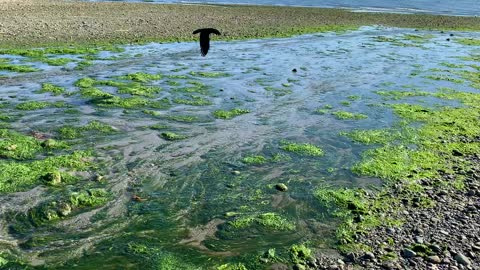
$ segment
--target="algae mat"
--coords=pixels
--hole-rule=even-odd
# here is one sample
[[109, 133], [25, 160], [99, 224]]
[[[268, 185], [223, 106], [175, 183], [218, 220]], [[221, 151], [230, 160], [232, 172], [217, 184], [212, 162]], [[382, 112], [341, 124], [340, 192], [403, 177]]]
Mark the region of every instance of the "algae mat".
[[347, 133], [356, 130], [394, 128], [400, 119], [394, 114], [395, 104], [407, 103], [431, 107], [464, 106], [454, 99], [444, 99], [439, 93], [454, 91], [478, 93], [479, 33], [448, 33], [368, 27], [342, 34], [328, 33], [277, 39], [230, 42], [214, 42], [207, 58], [199, 56], [198, 43], [152, 44], [131, 46], [75, 47], [1, 51], [0, 161], [1, 248], [0, 265], [9, 268], [90, 269], [100, 266], [104, 269], [136, 269], [140, 267], [155, 269], [263, 269], [274, 263], [292, 264], [308, 259], [313, 249], [319, 252], [335, 248], [336, 230], [341, 220], [330, 207], [316, 197], [315, 191], [323, 187], [338, 187], [376, 189], [383, 180], [353, 173], [351, 168], [362, 160], [362, 152], [376, 146], [355, 143]]

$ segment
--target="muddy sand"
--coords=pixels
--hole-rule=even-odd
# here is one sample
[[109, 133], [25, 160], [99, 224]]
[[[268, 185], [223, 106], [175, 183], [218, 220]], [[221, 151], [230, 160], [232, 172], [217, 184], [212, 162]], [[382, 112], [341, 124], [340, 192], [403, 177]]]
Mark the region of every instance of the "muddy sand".
[[356, 13], [337, 9], [245, 6], [181, 5], [166, 4], [106, 2], [98, 3], [74, 1], [42, 0], [21, 1], [17, 0], [0, 0], [0, 46], [35, 46], [71, 43], [87, 43], [110, 42], [122, 43], [148, 41], [193, 40], [192, 30], [201, 27], [215, 27], [222, 31], [224, 39], [230, 39], [281, 36], [326, 30], [338, 30], [366, 25], [380, 25], [419, 28], [480, 30], [480, 18], [425, 15], [385, 14], [375, 13]]

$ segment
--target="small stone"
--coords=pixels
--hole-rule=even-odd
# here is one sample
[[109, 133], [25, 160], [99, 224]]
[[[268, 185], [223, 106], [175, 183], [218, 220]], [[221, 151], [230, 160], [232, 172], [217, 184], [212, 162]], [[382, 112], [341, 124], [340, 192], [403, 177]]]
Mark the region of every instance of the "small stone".
[[420, 235], [424, 233], [424, 231], [420, 228], [415, 228], [413, 232], [418, 235]]
[[293, 267], [294, 270], [305, 270], [306, 269], [304, 265], [300, 264], [295, 264]]
[[419, 244], [423, 244], [424, 242], [424, 238], [422, 237], [417, 236], [416, 238], [415, 236], [415, 242]]
[[104, 176], [101, 175], [97, 175], [95, 179], [96, 181], [100, 182], [104, 180]]
[[435, 244], [434, 244], [430, 246], [431, 250], [436, 253], [440, 253], [442, 251], [441, 247]]
[[429, 256], [425, 259], [428, 259], [426, 260], [432, 263], [437, 264], [441, 263], [441, 258], [440, 260], [439, 256], [433, 255], [435, 256]]
[[363, 257], [364, 260], [373, 260], [375, 259], [375, 255], [371, 252], [366, 252]]
[[236, 170], [235, 170], [231, 172], [233, 173], [231, 174], [236, 175], [240, 175], [240, 171]]
[[338, 258], [337, 263], [340, 265], [344, 265], [345, 263], [343, 260], [339, 259]]
[[416, 256], [417, 254], [413, 250], [406, 248], [404, 249], [403, 249], [401, 253], [404, 258], [411, 258]]
[[394, 234], [396, 232], [394, 228], [388, 228], [387, 227], [386, 232], [390, 234]]
[[448, 232], [444, 230], [443, 230], [438, 231], [442, 234], [447, 235], [448, 237], [449, 233]]
[[295, 72], [293, 73], [297, 72], [297, 70], [295, 67], [293, 70], [292, 68], [292, 72]]
[[476, 194], [475, 190], [469, 190], [467, 193], [468, 196], [475, 196], [475, 192]]
[[288, 188], [285, 184], [281, 183], [277, 184], [275, 186], [276, 189], [282, 192], [286, 192], [288, 189]]
[[459, 253], [455, 255], [454, 259], [459, 263], [463, 265], [467, 266], [471, 264], [470, 260], [464, 255], [460, 253]]
[[472, 250], [476, 251], [480, 251], [480, 246], [474, 245], [472, 245]]

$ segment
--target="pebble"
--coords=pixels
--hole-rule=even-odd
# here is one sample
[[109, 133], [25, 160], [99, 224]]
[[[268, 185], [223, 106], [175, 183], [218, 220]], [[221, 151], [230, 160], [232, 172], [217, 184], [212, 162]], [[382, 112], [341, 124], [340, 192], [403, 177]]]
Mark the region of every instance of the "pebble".
[[415, 242], [419, 244], [423, 244], [424, 242], [424, 238], [422, 237], [417, 237], [419, 236], [415, 237]]
[[474, 245], [472, 245], [472, 249], [475, 251], [480, 251], [480, 246]]
[[366, 252], [363, 257], [365, 260], [373, 260], [375, 259], [375, 255], [371, 252]]
[[402, 250], [402, 256], [406, 258], [411, 258], [416, 256], [417, 255], [415, 251], [414, 253], [414, 251], [407, 248], [406, 248]]
[[441, 263], [441, 258], [440, 260], [439, 256], [433, 255], [435, 256], [429, 256], [425, 259], [428, 259], [426, 260], [432, 263], [438, 264]]
[[431, 250], [435, 252], [436, 253], [440, 253], [442, 251], [441, 247], [435, 244], [434, 244], [430, 246]]
[[236, 170], [235, 170], [231, 172], [233, 173], [231, 174], [236, 175], [240, 175], [240, 171]]
[[471, 264], [470, 260], [464, 255], [460, 253], [459, 253], [455, 255], [454, 259], [459, 263], [463, 265], [467, 266]]

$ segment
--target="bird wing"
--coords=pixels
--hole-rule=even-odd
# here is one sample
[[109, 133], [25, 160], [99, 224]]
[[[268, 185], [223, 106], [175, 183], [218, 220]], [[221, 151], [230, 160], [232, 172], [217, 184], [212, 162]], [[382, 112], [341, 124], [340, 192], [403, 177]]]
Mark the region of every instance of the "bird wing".
[[200, 35], [200, 44], [201, 52], [202, 56], [206, 56], [206, 55], [208, 52], [210, 45], [210, 40], [209, 33], [207, 32], [201, 32]]

